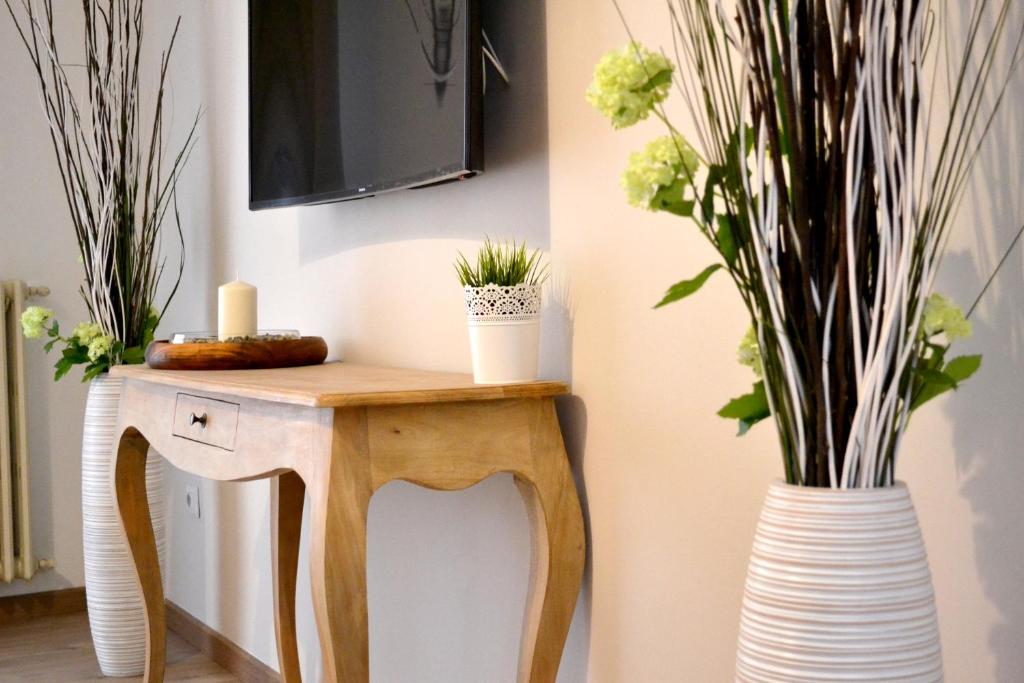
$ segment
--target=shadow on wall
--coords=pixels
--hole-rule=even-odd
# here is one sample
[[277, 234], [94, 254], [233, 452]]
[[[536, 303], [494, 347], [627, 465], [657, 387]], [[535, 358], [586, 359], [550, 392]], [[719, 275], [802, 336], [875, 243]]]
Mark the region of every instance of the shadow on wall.
[[[566, 643], [559, 676], [560, 681], [588, 681], [592, 601], [592, 559], [593, 553], [588, 498], [583, 474], [588, 422], [586, 406], [581, 397], [570, 395], [556, 399], [556, 410], [582, 509], [586, 542], [586, 558], [581, 590]], [[560, 379], [571, 384], [574, 324], [577, 308], [570, 280], [562, 273], [556, 273], [550, 278], [545, 294], [547, 303], [543, 312], [541, 336], [542, 354], [540, 373], [542, 377]]]
[[589, 681], [590, 640], [589, 636], [593, 597], [592, 590], [593, 552], [588, 499], [583, 476], [587, 429], [587, 411], [583, 400], [575, 395], [556, 399], [556, 408], [582, 509], [586, 542], [586, 557], [580, 594], [568, 636], [559, 676], [561, 681]]
[[[1020, 635], [1024, 630], [1024, 595], [1019, 588], [1024, 582], [1024, 571], [1017, 556], [1024, 543], [1020, 482], [1024, 480], [1024, 461], [1021, 457], [1022, 406], [1019, 401], [1020, 387], [1024, 385], [1024, 294], [1024, 279], [1018, 254], [986, 296], [984, 309], [989, 315], [973, 318], [976, 345], [984, 355], [981, 373], [987, 395], [981, 400], [951, 400], [947, 402], [947, 413], [954, 428], [954, 442], [960, 489], [974, 511], [974, 547], [977, 565], [985, 593], [1001, 617], [988, 637], [997, 666], [997, 681], [1017, 681], [1024, 668], [1024, 651], [1020, 647]], [[988, 273], [978, 273], [972, 254], [961, 252], [947, 256], [946, 268], [964, 281], [982, 284]], [[997, 232], [1004, 239], [1012, 236], [1009, 229]], [[976, 388], [968, 384], [962, 392], [968, 395]], [[979, 438], [982, 427], [985, 435]]]
[[[268, 493], [261, 500], [260, 530], [256, 538], [271, 539], [271, 521], [270, 490], [273, 485], [274, 479], [264, 481], [245, 482], [241, 485], [233, 485], [227, 497], [227, 504], [234, 507], [238, 516], [243, 516], [236, 511], [242, 508], [244, 498], [252, 496], [253, 489], [262, 489]], [[268, 556], [266, 546], [260, 542], [246, 548], [249, 554], [249, 567], [260, 567], [256, 583], [257, 587], [253, 595], [261, 598], [274, 595], [273, 572], [273, 555]], [[234, 632], [246, 632], [246, 641], [258, 652], [277, 652], [277, 646], [274, 628], [266, 628], [266, 624], [255, 618], [248, 623], [239, 623], [234, 626], [239, 630]], [[221, 532], [221, 546], [226, 541]], [[307, 507], [304, 503], [303, 511], [305, 519]], [[238, 617], [237, 610], [233, 616]], [[272, 617], [267, 623], [272, 623]], [[272, 608], [272, 601], [268, 606]]]
[[511, 85], [507, 86], [489, 70], [484, 112], [486, 173], [470, 180], [414, 190], [396, 192], [368, 199], [305, 208], [298, 214], [300, 263], [304, 265], [344, 251], [376, 244], [435, 238], [480, 240], [486, 234], [498, 239], [510, 238], [525, 239], [530, 246], [547, 250], [550, 244], [549, 209], [545, 3], [541, 2], [483, 2], [483, 24], [511, 78]]
[[[999, 615], [999, 622], [992, 628], [988, 639], [996, 664], [996, 681], [1018, 681], [1024, 668], [1024, 651], [1020, 646], [1020, 634], [1024, 632], [1024, 571], [1018, 555], [1024, 546], [1024, 526], [1020, 523], [1024, 509], [1020, 494], [1020, 482], [1024, 480], [1024, 459], [1020, 458], [1024, 408], [1019, 399], [1024, 380], [1024, 296], [1023, 245], [1019, 242], [972, 318], [975, 333], [973, 346], [985, 355], [978, 379], [983, 379], [986, 395], [975, 400], [950, 400], [945, 404], [953, 429], [959, 487], [974, 511], [974, 550], [984, 592]], [[994, 236], [984, 255], [961, 251], [947, 255], [942, 279], [956, 283], [964, 293], [979, 292], [1024, 221], [1024, 206], [1019, 151], [1024, 143], [1024, 125], [1014, 109], [1016, 102], [1024, 102], [1024, 74], [1011, 85], [1011, 98], [1005, 106], [977, 170], [973, 213], [964, 212], [960, 224], [965, 227], [979, 226]], [[962, 393], [969, 396], [982, 382], [966, 385]]]

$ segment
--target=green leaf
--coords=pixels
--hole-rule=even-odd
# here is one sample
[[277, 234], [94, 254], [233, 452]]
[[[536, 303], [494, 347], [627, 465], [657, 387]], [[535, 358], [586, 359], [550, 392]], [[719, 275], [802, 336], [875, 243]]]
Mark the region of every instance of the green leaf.
[[721, 166], [717, 165], [709, 166], [708, 176], [705, 182], [704, 192], [701, 198], [701, 218], [704, 222], [709, 224], [713, 219], [714, 213], [714, 193], [716, 188], [723, 178], [726, 170]]
[[921, 362], [925, 364], [919, 366], [919, 371], [921, 367], [935, 369], [941, 369], [944, 363], [945, 355], [948, 347], [926, 342], [924, 346], [929, 352], [927, 355], [922, 357]]
[[721, 264], [713, 264], [705, 269], [695, 277], [689, 280], [683, 280], [671, 286], [661, 301], [653, 307], [656, 309], [690, 296], [701, 288], [712, 274], [723, 267]]
[[958, 384], [965, 381], [975, 374], [981, 365], [982, 359], [982, 355], [968, 355], [954, 358], [947, 363], [944, 369], [945, 374], [950, 377]]
[[952, 386], [940, 384], [928, 383], [923, 383], [915, 393], [915, 397], [911, 404], [911, 412], [915, 411], [923, 405], [934, 398], [952, 389]]
[[61, 358], [55, 365], [55, 370], [54, 381], [58, 381], [64, 377], [71, 369], [75, 364], [66, 358]]
[[914, 411], [929, 401], [957, 386], [956, 380], [943, 372], [929, 368], [920, 368], [918, 372], [918, 382], [911, 405], [911, 411]]
[[718, 228], [716, 232], [716, 238], [718, 242], [720, 252], [723, 256], [729, 266], [734, 265], [738, 254], [737, 247], [733, 236], [734, 234], [731, 224], [730, 216], [720, 215], [716, 217]]
[[77, 344], [69, 345], [69, 346], [62, 351], [62, 355], [63, 359], [68, 361], [73, 364], [88, 363], [87, 347]]
[[55, 339], [58, 338], [60, 333], [59, 328], [59, 323], [57, 320], [53, 320], [51, 326], [48, 331], [48, 336]]
[[103, 373], [109, 368], [109, 364], [105, 360], [105, 356], [101, 360], [91, 364], [87, 367], [82, 379], [83, 383], [91, 380]]
[[951, 390], [958, 388], [959, 384], [973, 376], [981, 366], [982, 357], [978, 355], [969, 355], [955, 358], [951, 360], [940, 370], [925, 368], [918, 372], [919, 380], [911, 406], [911, 411], [915, 411], [929, 401]]
[[57, 342], [61, 340], [59, 338], [52, 339], [43, 346], [45, 353], [50, 353]]
[[933, 384], [937, 386], [942, 386], [948, 389], [955, 389], [957, 386], [957, 381], [943, 371], [929, 368], [921, 368], [918, 373], [925, 384]]
[[651, 91], [661, 86], [672, 83], [672, 69], [663, 69], [651, 77], [644, 85], [641, 89], [641, 91]]
[[683, 199], [683, 192], [688, 183], [683, 178], [678, 178], [669, 186], [660, 188], [651, 199], [650, 208], [657, 211], [665, 211], [683, 217], [692, 217], [696, 202]]
[[141, 347], [131, 347], [124, 350], [121, 356], [122, 363], [130, 365], [135, 364], [142, 364], [145, 360], [145, 349]]
[[737, 436], [744, 436], [749, 430], [753, 425], [765, 418], [757, 418], [750, 421], [746, 420], [738, 420], [738, 429]]
[[692, 217], [696, 202], [691, 200], [682, 200], [662, 209], [681, 217]]
[[155, 309], [146, 319], [142, 341], [140, 345], [143, 354], [155, 337], [155, 332], [160, 320], [159, 316], [155, 313]]
[[716, 413], [721, 417], [738, 420], [739, 426], [738, 436], [744, 435], [753, 425], [762, 420], [768, 418], [771, 414], [765, 391], [764, 381], [759, 381], [753, 385], [753, 389], [751, 393], [734, 398]]

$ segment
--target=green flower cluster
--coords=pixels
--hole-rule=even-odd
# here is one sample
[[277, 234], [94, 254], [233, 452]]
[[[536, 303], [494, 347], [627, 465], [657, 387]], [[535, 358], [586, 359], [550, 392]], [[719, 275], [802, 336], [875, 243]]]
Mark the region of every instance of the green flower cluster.
[[102, 327], [98, 323], [86, 322], [81, 322], [73, 330], [71, 336], [78, 341], [81, 345], [88, 346], [91, 341], [96, 338], [103, 335]]
[[751, 368], [754, 373], [758, 378], [763, 377], [763, 363], [759, 348], [759, 344], [756, 331], [754, 327], [750, 326], [741, 341], [737, 351], [737, 357], [740, 364]]
[[949, 342], [970, 337], [973, 333], [972, 325], [965, 317], [961, 308], [948, 298], [938, 293], [933, 293], [926, 302], [922, 316], [922, 335], [927, 339], [943, 333]]
[[681, 135], [660, 137], [647, 144], [643, 150], [631, 154], [627, 167], [622, 177], [622, 185], [626, 192], [629, 203], [633, 206], [653, 211], [665, 208], [662, 201], [656, 201], [660, 192], [679, 193], [667, 200], [671, 203], [680, 203], [683, 199], [682, 194], [683, 190], [699, 167], [699, 156]]
[[674, 66], [664, 55], [649, 50], [638, 43], [632, 43], [622, 48], [608, 53], [600, 60], [595, 69], [593, 80], [586, 93], [587, 101], [610, 120], [614, 128], [625, 128], [647, 118], [656, 105], [666, 99], [671, 85]]
[[49, 339], [43, 349], [49, 354], [57, 344], [61, 344], [60, 357], [55, 366], [54, 380], [61, 380], [75, 365], [85, 365], [83, 381], [91, 380], [119, 364], [142, 364], [145, 360], [145, 350], [154, 337], [160, 314], [150, 307], [143, 331], [143, 338], [138, 346], [126, 348], [123, 342], [105, 333], [101, 325], [94, 322], [83, 322], [76, 325], [68, 337], [61, 336], [59, 324], [52, 310], [39, 307], [29, 307], [23, 314], [21, 320], [24, 336], [35, 340], [45, 334]]
[[47, 308], [36, 306], [31, 306], [24, 311], [21, 317], [21, 324], [25, 338], [36, 339], [40, 338], [47, 329], [47, 325], [54, 316], [54, 311]]
[[85, 347], [88, 360], [94, 363], [111, 354], [115, 340], [112, 336], [105, 335], [99, 323], [84, 322], [79, 324], [73, 329], [71, 337], [81, 346]]
[[113, 346], [114, 340], [111, 336], [102, 335], [93, 339], [88, 345], [87, 356], [90, 361], [95, 363], [109, 355]]

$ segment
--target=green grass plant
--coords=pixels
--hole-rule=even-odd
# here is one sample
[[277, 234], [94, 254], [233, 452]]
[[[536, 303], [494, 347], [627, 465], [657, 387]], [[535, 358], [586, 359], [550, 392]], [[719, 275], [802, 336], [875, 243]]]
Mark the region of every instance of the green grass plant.
[[478, 252], [474, 265], [460, 252], [454, 265], [462, 286], [481, 287], [491, 284], [508, 287], [525, 283], [531, 285], [542, 284], [548, 277], [548, 266], [542, 262], [540, 249], [528, 252], [525, 241], [519, 244], [514, 240], [501, 243], [492, 242], [489, 238], [485, 238], [485, 242]]

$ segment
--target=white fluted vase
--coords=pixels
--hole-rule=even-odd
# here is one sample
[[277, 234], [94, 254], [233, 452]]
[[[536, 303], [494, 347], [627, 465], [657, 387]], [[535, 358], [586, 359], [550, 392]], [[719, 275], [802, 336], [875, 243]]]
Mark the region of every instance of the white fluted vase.
[[908, 490], [902, 482], [890, 488], [841, 490], [799, 487], [775, 481], [769, 489], [755, 536], [743, 601], [737, 657], [736, 680], [745, 683], [820, 683], [825, 681], [926, 683], [943, 680], [941, 650], [931, 575], [918, 521]]
[[[90, 382], [83, 429], [82, 470], [83, 537], [86, 591], [90, 627], [97, 658], [105, 676], [135, 676], [143, 673], [145, 661], [145, 617], [133, 567], [114, 507], [110, 479], [116, 425], [123, 381], [103, 375]], [[147, 493], [161, 568], [164, 563], [164, 502], [162, 458], [152, 451], [147, 459], [146, 476]]]

